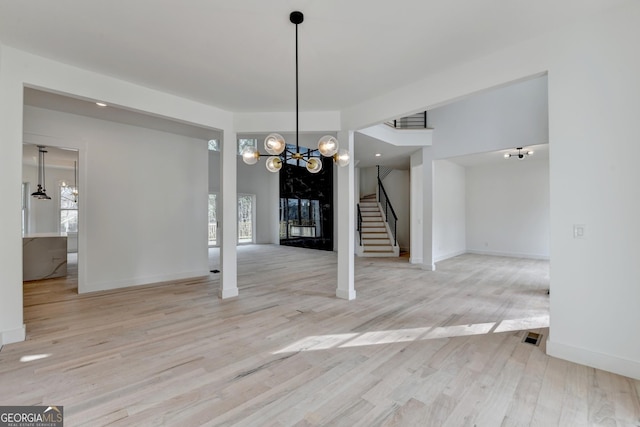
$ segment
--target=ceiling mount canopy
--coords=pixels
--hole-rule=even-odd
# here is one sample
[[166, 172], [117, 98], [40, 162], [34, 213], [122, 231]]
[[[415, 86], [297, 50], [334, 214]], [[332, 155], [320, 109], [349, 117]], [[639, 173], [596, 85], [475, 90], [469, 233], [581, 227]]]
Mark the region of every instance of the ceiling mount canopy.
[[[331, 158], [340, 166], [347, 166], [350, 161], [350, 154], [348, 150], [340, 149], [338, 141], [334, 136], [326, 135], [320, 138], [317, 149], [311, 149], [302, 154], [299, 145], [299, 96], [298, 48], [298, 25], [304, 21], [304, 14], [298, 10], [290, 13], [290, 20], [295, 26], [295, 73], [296, 95], [296, 130], [295, 151], [290, 151], [283, 136], [277, 133], [271, 133], [264, 139], [264, 149], [269, 155], [264, 166], [271, 172], [278, 172], [288, 160], [305, 161], [306, 169], [311, 173], [319, 173], [322, 168], [322, 156]], [[265, 155], [260, 153], [256, 147], [246, 147], [241, 154], [244, 162], [251, 165], [257, 163], [260, 157]]]
[[44, 200], [50, 200], [51, 198], [46, 194], [45, 175], [45, 153], [47, 153], [44, 146], [38, 145], [38, 178], [37, 191], [36, 191], [30, 195], [36, 198]]

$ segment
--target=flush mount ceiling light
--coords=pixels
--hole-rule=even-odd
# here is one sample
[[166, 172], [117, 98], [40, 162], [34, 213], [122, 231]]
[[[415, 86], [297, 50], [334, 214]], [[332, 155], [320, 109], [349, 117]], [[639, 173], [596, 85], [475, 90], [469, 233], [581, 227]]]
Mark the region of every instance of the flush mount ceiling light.
[[518, 147], [517, 149], [516, 147], [517, 152], [511, 153], [505, 153], [504, 156], [505, 159], [513, 158], [517, 158], [521, 160], [525, 157], [534, 154], [534, 152], [530, 150], [526, 150], [522, 147]]
[[96, 102], [96, 105], [100, 107], [106, 107], [107, 105], [106, 103], [100, 102]]
[[[295, 11], [290, 13], [290, 20], [295, 26], [295, 56], [296, 98], [296, 132], [295, 151], [288, 150], [283, 136], [276, 133], [269, 134], [264, 141], [264, 148], [268, 155], [265, 166], [270, 172], [278, 172], [284, 163], [291, 159], [305, 162], [307, 170], [312, 173], [318, 173], [322, 168], [322, 156], [331, 158], [340, 166], [348, 166], [350, 159], [349, 150], [339, 149], [339, 144], [336, 138], [330, 135], [326, 135], [320, 138], [317, 149], [308, 150], [305, 154], [300, 152], [299, 143], [299, 105], [298, 82], [298, 25], [304, 21], [303, 12]], [[242, 153], [243, 161], [247, 164], [252, 165], [256, 163], [263, 154], [259, 153], [257, 147], [245, 147]]]
[[47, 153], [44, 146], [38, 145], [38, 178], [37, 191], [31, 194], [34, 198], [45, 200], [50, 200], [51, 198], [46, 194], [45, 175], [45, 153]]

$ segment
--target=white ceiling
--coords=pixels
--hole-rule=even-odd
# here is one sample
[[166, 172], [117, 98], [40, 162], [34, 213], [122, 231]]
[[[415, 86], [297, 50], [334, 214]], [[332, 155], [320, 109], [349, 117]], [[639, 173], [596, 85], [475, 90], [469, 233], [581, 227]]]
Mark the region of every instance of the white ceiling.
[[420, 79], [426, 75], [489, 53], [631, 0], [481, 0], [397, 0], [393, 2], [380, 0], [181, 0], [108, 0], [0, 0], [0, 39], [2, 43], [43, 56], [233, 111], [292, 111], [294, 103], [294, 25], [289, 22], [289, 12], [300, 9], [305, 15], [305, 21], [299, 27], [300, 61], [300, 110], [340, 110]]
[[[378, 165], [383, 165], [391, 168], [405, 170], [410, 168], [410, 155], [422, 147], [410, 146], [398, 146], [386, 143], [377, 139], [361, 133], [356, 133], [355, 137], [354, 152], [354, 157], [357, 162], [357, 166], [363, 168]], [[380, 153], [380, 157], [375, 155]]]
[[[108, 1], [86, 0], [0, 0], [0, 39], [2, 43], [43, 56], [233, 111], [293, 111], [295, 106], [295, 26], [289, 22], [289, 12], [300, 9], [305, 15], [305, 21], [299, 26], [300, 80], [300, 110], [340, 110], [420, 79], [427, 75], [582, 19], [631, 0], [540, 0], [533, 2], [518, 0], [397, 0], [393, 2], [378, 0], [238, 0], [176, 1], [164, 0]], [[220, 137], [217, 131], [118, 108], [98, 108], [92, 102], [26, 89], [25, 104], [151, 128], [202, 139]], [[416, 147], [395, 147], [357, 133], [354, 158], [362, 166], [380, 164], [407, 169], [409, 156]], [[462, 162], [481, 161], [458, 159]]]

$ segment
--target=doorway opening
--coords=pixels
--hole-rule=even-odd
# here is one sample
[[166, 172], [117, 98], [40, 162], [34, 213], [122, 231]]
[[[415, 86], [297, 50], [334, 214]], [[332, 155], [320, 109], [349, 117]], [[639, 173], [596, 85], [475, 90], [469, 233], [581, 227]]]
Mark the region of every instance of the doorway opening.
[[79, 181], [78, 170], [79, 150], [39, 144], [23, 143], [22, 178], [22, 225], [23, 247], [23, 287], [63, 287], [65, 292], [78, 294], [78, 277]]

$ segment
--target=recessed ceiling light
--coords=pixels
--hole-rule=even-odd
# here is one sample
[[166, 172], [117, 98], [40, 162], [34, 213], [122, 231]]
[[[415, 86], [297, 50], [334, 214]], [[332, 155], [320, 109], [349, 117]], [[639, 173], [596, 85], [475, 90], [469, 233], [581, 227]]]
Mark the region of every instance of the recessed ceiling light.
[[100, 107], [106, 107], [107, 105], [106, 103], [100, 102], [96, 102], [96, 105]]
[[375, 153], [376, 158], [377, 157], [380, 157], [381, 155], [381, 153]]

